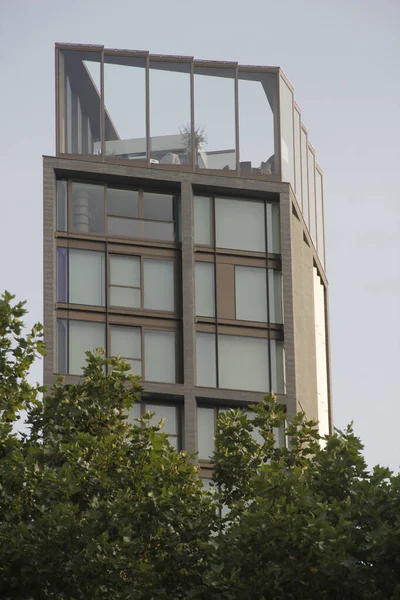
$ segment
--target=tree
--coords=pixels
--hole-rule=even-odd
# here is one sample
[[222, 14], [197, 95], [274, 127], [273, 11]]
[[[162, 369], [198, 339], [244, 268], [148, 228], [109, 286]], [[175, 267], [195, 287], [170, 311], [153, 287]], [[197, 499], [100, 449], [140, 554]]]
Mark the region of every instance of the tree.
[[[213, 600], [322, 599], [400, 599], [400, 478], [379, 466], [369, 473], [362, 456], [362, 445], [350, 428], [321, 440], [315, 424], [300, 413], [290, 420], [271, 394], [253, 408], [254, 417], [239, 409], [223, 413], [219, 419], [214, 460], [214, 489], [204, 492], [192, 456], [174, 451], [159, 427], [151, 426], [148, 417], [129, 423], [126, 414], [141, 395], [140, 384], [123, 361], [89, 353], [81, 383], [67, 387], [61, 377], [50, 391], [27, 383], [28, 370], [37, 356], [43, 354], [42, 327], [38, 324], [27, 334], [23, 334], [24, 303], [13, 304], [13, 297], [6, 293], [0, 299], [0, 597], [5, 600], [101, 600], [148, 600], [160, 598]], [[26, 410], [29, 431], [19, 437], [12, 431], [20, 409]], [[286, 423], [286, 445], [276, 448], [274, 431]]]

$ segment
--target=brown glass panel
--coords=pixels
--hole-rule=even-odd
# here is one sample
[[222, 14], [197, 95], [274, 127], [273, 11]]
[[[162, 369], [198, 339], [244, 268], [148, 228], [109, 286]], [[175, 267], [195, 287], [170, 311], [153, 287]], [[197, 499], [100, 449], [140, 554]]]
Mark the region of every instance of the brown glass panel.
[[217, 290], [217, 314], [218, 318], [235, 319], [235, 301], [234, 278], [234, 265], [228, 264], [216, 264]]

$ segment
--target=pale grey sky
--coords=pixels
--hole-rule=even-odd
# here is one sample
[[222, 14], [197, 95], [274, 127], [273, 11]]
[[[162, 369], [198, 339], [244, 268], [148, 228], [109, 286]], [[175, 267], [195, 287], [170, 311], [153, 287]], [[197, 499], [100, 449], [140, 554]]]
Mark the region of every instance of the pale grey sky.
[[[398, 470], [400, 463], [400, 397], [397, 383], [400, 366], [400, 267], [400, 199], [395, 174], [399, 171], [400, 109], [400, 2], [396, 0], [253, 0], [203, 0], [197, 3], [186, 0], [156, 0], [139, 2], [134, 0], [0, 0], [0, 113], [2, 117], [0, 136], [1, 215], [0, 220], [0, 289], [8, 289], [20, 299], [28, 299], [31, 322], [42, 318], [42, 154], [54, 155], [54, 42], [103, 44], [111, 48], [145, 49], [155, 53], [193, 55], [197, 58], [231, 60], [246, 64], [280, 65], [295, 88], [295, 96], [325, 178], [328, 277], [330, 282], [330, 314], [334, 415], [335, 426], [341, 428], [354, 419], [356, 432], [363, 439], [368, 464], [380, 463]], [[41, 364], [32, 371], [35, 379], [41, 379]]]

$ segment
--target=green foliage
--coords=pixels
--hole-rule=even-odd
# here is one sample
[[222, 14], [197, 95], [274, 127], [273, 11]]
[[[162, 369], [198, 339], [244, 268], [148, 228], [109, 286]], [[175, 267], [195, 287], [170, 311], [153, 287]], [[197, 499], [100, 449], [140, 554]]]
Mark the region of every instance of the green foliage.
[[[24, 303], [13, 304], [13, 297], [6, 292], [0, 302], [0, 598], [4, 600], [114, 600], [172, 598], [209, 600], [350, 599], [382, 600], [400, 598], [400, 477], [379, 466], [369, 473], [362, 456], [363, 447], [350, 428], [321, 440], [314, 423], [300, 414], [290, 420], [272, 395], [253, 408], [254, 418], [241, 409], [224, 412], [219, 419], [214, 460], [214, 492], [203, 492], [192, 456], [175, 452], [159, 427], [151, 426], [148, 417], [132, 423], [126, 420], [127, 411], [140, 399], [141, 386], [124, 361], [90, 353], [81, 383], [67, 386], [61, 377], [50, 391], [28, 383], [27, 375], [34, 359], [44, 353], [41, 325], [23, 333]], [[26, 411], [29, 433], [18, 437], [12, 430], [20, 410]], [[286, 423], [286, 446], [276, 446], [275, 432]]]

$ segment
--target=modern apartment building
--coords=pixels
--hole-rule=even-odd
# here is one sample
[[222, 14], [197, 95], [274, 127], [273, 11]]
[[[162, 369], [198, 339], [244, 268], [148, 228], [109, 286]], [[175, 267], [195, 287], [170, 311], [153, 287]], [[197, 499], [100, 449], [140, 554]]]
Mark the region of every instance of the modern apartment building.
[[50, 385], [61, 372], [69, 383], [79, 379], [86, 352], [102, 345], [108, 355], [121, 354], [142, 379], [146, 397], [133, 413], [151, 410], [158, 421], [163, 416], [171, 443], [190, 452], [198, 451], [203, 477], [207, 477], [216, 418], [220, 410], [259, 402], [267, 391], [275, 391], [291, 415], [300, 409], [319, 420], [322, 434], [331, 429], [331, 407], [323, 196], [323, 177], [294, 99], [291, 85], [278, 67], [243, 66], [233, 62], [201, 61], [191, 57], [152, 55], [147, 52], [107, 49], [102, 46], [56, 44], [56, 157], [44, 157], [44, 317], [47, 354], [44, 364], [44, 382]]

